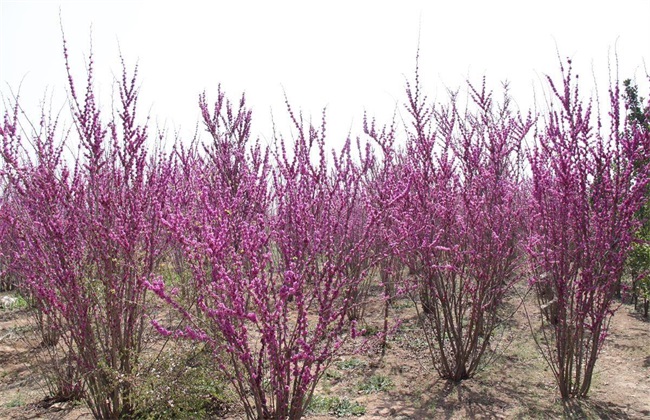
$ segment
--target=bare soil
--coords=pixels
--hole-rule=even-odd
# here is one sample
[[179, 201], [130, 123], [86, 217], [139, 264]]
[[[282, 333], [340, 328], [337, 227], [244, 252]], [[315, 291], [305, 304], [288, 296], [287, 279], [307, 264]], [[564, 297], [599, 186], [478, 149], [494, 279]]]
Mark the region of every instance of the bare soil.
[[[598, 362], [590, 395], [587, 399], [565, 402], [560, 399], [552, 374], [535, 346], [525, 313], [513, 296], [512, 305], [514, 314], [493, 339], [488, 357], [492, 360], [474, 378], [455, 384], [439, 379], [432, 366], [426, 343], [419, 329], [414, 304], [407, 299], [398, 300], [391, 311], [391, 323], [398, 326], [389, 338], [386, 355], [382, 358], [378, 342], [372, 335], [382, 326], [381, 302], [372, 302], [367, 312], [367, 336], [350, 343], [330, 367], [318, 386], [315, 395], [320, 399], [337, 398], [365, 407], [364, 419], [396, 418], [407, 419], [443, 418], [448, 419], [483, 418], [519, 419], [524, 418], [592, 418], [635, 419], [650, 418], [650, 323], [636, 313], [631, 305], [623, 304], [612, 320], [609, 337]], [[59, 403], [44, 409], [42, 403], [46, 395], [45, 383], [39, 372], [38, 363], [43, 363], [34, 339], [26, 339], [33, 331], [29, 312], [24, 309], [0, 309], [0, 419], [92, 419], [89, 409], [81, 403]], [[243, 418], [242, 411], [233, 405], [227, 415], [231, 418]], [[332, 418], [333, 414], [312, 413], [307, 416], [314, 419]], [[367, 340], [363, 351], [358, 351], [363, 340]], [[528, 312], [533, 312], [532, 303], [527, 303]], [[350, 414], [344, 408], [338, 414]]]

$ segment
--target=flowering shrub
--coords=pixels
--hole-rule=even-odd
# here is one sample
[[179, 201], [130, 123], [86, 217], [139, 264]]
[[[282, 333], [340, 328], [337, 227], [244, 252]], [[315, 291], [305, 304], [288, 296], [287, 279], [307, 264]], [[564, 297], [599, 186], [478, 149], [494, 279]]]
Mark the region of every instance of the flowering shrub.
[[[367, 205], [362, 185], [363, 169], [353, 163], [348, 140], [340, 153], [332, 155], [332, 169], [328, 170], [325, 153], [325, 121], [319, 130], [312, 127], [306, 129], [302, 120], [290, 114], [298, 133], [294, 143], [292, 158], [286, 151], [284, 141], [280, 140], [280, 151], [277, 155], [277, 169], [273, 183], [276, 194], [277, 209], [272, 218], [274, 241], [278, 254], [276, 261], [279, 273], [283, 273], [285, 299], [293, 303], [280, 306], [283, 319], [287, 319], [287, 309], [296, 314], [292, 334], [298, 341], [299, 346], [293, 351], [295, 360], [282, 362], [293, 365], [292, 370], [301, 377], [296, 388], [296, 400], [289, 405], [304, 412], [316, 383], [342, 344], [347, 325], [346, 316], [355, 302], [355, 296], [368, 268], [372, 266], [372, 232], [375, 214]], [[312, 151], [317, 152], [318, 162], [312, 163]], [[358, 270], [350, 272], [352, 262]], [[293, 404], [303, 404], [301, 408]]]
[[42, 316], [41, 328], [48, 333], [44, 338], [44, 345], [54, 345], [61, 340], [70, 377], [63, 377], [59, 391], [61, 399], [82, 394], [96, 418], [113, 418], [131, 413], [132, 373], [137, 365], [145, 329], [145, 280], [150, 279], [165, 248], [165, 237], [160, 220], [167, 194], [165, 157], [161, 156], [150, 157], [146, 148], [147, 127], [136, 124], [137, 96], [136, 73], [129, 79], [124, 65], [122, 78], [118, 83], [119, 102], [118, 117], [104, 123], [93, 92], [93, 63], [91, 55], [88, 67], [88, 84], [83, 98], [78, 95], [68, 64], [68, 53], [64, 43], [64, 52], [69, 78], [70, 99], [82, 155], [70, 166], [63, 157], [64, 141], [58, 137], [56, 120], [41, 119], [39, 132], [32, 137], [34, 158], [21, 152], [23, 139], [19, 133], [17, 111], [6, 113], [1, 131], [5, 178], [8, 184], [4, 199], [10, 201], [10, 214], [7, 220], [13, 227], [11, 234], [13, 243], [12, 270], [20, 278], [20, 286], [30, 294]]
[[507, 90], [502, 102], [497, 105], [491, 92], [486, 92], [485, 83], [479, 91], [469, 84], [471, 100], [476, 110], [460, 111], [456, 93], [451, 93], [449, 105], [429, 106], [416, 77], [416, 84], [407, 88], [407, 108], [413, 121], [408, 133], [407, 163], [411, 178], [411, 186], [398, 213], [402, 218], [400, 232], [405, 239], [401, 256], [409, 268], [419, 294], [418, 302], [424, 329], [435, 367], [441, 377], [457, 381], [473, 376], [490, 341], [490, 337], [500, 321], [499, 308], [506, 293], [518, 277], [517, 271], [521, 263], [521, 254], [518, 249], [518, 238], [522, 225], [519, 155], [522, 140], [532, 125], [532, 120], [511, 111]]
[[[2, 167], [0, 167], [0, 292], [8, 291], [14, 289], [16, 285], [16, 281], [15, 276], [11, 269], [11, 262], [14, 246], [11, 233], [15, 228], [12, 226], [10, 188], [4, 184], [4, 174], [8, 172]], [[12, 125], [6, 119], [2, 127]]]
[[572, 73], [570, 60], [568, 67], [562, 66], [563, 81], [559, 86], [548, 79], [555, 97], [530, 156], [532, 179], [530, 237], [527, 246], [533, 275], [532, 283], [549, 292], [541, 302], [545, 306], [554, 305], [553, 315], [550, 319], [542, 315], [542, 327], [543, 341], [536, 340], [556, 379], [563, 398], [586, 396], [590, 388], [595, 363], [606, 338], [610, 319], [616, 309], [613, 302], [638, 221], [635, 215], [642, 206], [648, 181], [646, 164], [636, 165], [641, 162], [648, 162], [649, 139], [637, 132], [625, 134], [626, 121], [622, 119], [619, 86], [611, 87], [611, 131], [607, 137], [600, 134], [600, 121], [593, 121], [591, 103], [583, 102], [579, 94], [577, 79]]
[[386, 354], [389, 323], [390, 307], [394, 299], [405, 292], [403, 278], [404, 266], [400, 258], [400, 243], [402, 238], [399, 229], [401, 218], [399, 211], [395, 211], [400, 202], [409, 191], [409, 175], [403, 162], [404, 154], [397, 150], [395, 143], [397, 139], [397, 128], [394, 120], [390, 126], [378, 127], [375, 119], [370, 120], [364, 115], [363, 127], [365, 133], [379, 150], [374, 152], [369, 143], [363, 152], [364, 160], [368, 168], [365, 179], [366, 190], [369, 202], [378, 216], [378, 225], [372, 238], [373, 242], [373, 252], [377, 259], [376, 271], [383, 290], [383, 329], [381, 335], [382, 356]]
[[[288, 153], [285, 141], [280, 138], [275, 156], [277, 164], [272, 172], [266, 153], [249, 142], [251, 115], [242, 98], [237, 111], [220, 91], [213, 113], [209, 111], [204, 95], [200, 98], [204, 122], [214, 142], [205, 147], [207, 157], [194, 160], [195, 194], [188, 205], [175, 203], [165, 223], [181, 245], [192, 268], [192, 283], [200, 316], [194, 315], [160, 280], [148, 286], [185, 317], [189, 324], [186, 328], [174, 331], [156, 322], [161, 333], [204, 342], [212, 347], [216, 362], [231, 374], [230, 379], [249, 417], [262, 418], [299, 418], [306, 410], [315, 386], [342, 342], [354, 294], [369, 265], [368, 219], [355, 219], [363, 202], [359, 167], [352, 163], [349, 144], [337, 155], [333, 155], [333, 171], [327, 169], [324, 142], [325, 126], [307, 128], [291, 113], [298, 134], [292, 150]], [[312, 162], [312, 151], [318, 152], [319, 163]], [[353, 258], [358, 270], [350, 271]], [[182, 162], [182, 167], [193, 166], [188, 162]]]

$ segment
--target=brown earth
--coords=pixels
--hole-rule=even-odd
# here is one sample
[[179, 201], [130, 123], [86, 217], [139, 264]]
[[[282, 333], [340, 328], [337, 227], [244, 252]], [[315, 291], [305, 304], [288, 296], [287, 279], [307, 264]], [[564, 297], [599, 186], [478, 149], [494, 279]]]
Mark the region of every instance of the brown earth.
[[[453, 384], [438, 378], [431, 364], [426, 343], [418, 327], [413, 303], [405, 299], [397, 301], [391, 313], [393, 322], [402, 318], [402, 322], [389, 339], [387, 354], [382, 358], [377, 344], [370, 334], [365, 351], [352, 350], [360, 341], [353, 343], [335, 360], [317, 387], [315, 400], [326, 401], [337, 397], [345, 404], [339, 405], [338, 414], [350, 414], [355, 402], [366, 408], [363, 419], [398, 418], [404, 419], [525, 418], [629, 418], [633, 419], [650, 418], [650, 323], [640, 317], [630, 305], [622, 305], [612, 320], [610, 335], [598, 361], [589, 398], [565, 403], [560, 398], [551, 373], [535, 346], [523, 308], [511, 302], [516, 311], [492, 341], [493, 347], [488, 355], [493, 360], [472, 379]], [[0, 309], [0, 419], [92, 419], [89, 410], [80, 403], [60, 403], [44, 409], [40, 404], [46, 396], [45, 383], [37, 368], [43, 360], [35, 343], [29, 313], [24, 309]], [[367, 331], [375, 331], [381, 327], [381, 302], [375, 302], [369, 306]], [[242, 418], [241, 410], [232, 406], [228, 418]], [[333, 414], [324, 415], [311, 412], [308, 416], [314, 419], [332, 418]]]

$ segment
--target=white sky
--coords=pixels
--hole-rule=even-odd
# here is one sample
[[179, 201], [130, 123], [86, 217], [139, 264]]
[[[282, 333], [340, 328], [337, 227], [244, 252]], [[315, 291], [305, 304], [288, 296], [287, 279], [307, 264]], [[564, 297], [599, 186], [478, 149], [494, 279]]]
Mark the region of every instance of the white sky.
[[585, 82], [593, 81], [592, 68], [601, 89], [607, 87], [608, 62], [618, 50], [620, 79], [633, 77], [648, 91], [644, 74], [650, 70], [650, 0], [575, 1], [479, 1], [268, 1], [92, 1], [0, 0], [0, 90], [6, 100], [22, 81], [21, 102], [35, 120], [38, 116], [38, 105], [46, 89], [54, 94], [55, 109], [65, 102], [66, 83], [59, 23], [59, 6], [79, 86], [85, 81], [84, 61], [89, 49], [91, 29], [102, 104], [110, 105], [110, 88], [114, 75], [119, 75], [118, 42], [129, 66], [139, 61], [142, 112], [150, 111], [156, 121], [190, 139], [198, 118], [197, 95], [205, 89], [209, 98], [215, 98], [219, 82], [233, 100], [244, 91], [254, 110], [255, 132], [264, 139], [271, 139], [270, 113], [282, 128], [288, 120], [283, 103], [285, 90], [292, 105], [319, 121], [322, 108], [327, 107], [330, 145], [337, 145], [352, 127], [353, 136], [359, 133], [364, 110], [380, 117], [390, 117], [396, 106], [403, 104], [405, 80], [413, 75], [418, 36], [420, 30], [421, 70], [426, 93], [443, 100], [446, 86], [456, 88], [467, 78], [477, 82], [485, 74], [493, 87], [508, 78], [514, 98], [521, 107], [530, 107], [534, 88], [540, 96], [543, 74], [558, 75], [557, 47], [562, 57], [572, 57]]

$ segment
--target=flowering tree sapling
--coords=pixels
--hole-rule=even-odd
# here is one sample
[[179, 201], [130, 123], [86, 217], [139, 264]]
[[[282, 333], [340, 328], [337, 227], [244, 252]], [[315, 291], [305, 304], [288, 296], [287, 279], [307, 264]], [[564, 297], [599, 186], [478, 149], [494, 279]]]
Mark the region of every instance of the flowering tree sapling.
[[[189, 206], [176, 206], [165, 222], [180, 243], [191, 266], [198, 307], [204, 317], [193, 315], [160, 280], [149, 286], [189, 321], [187, 328], [173, 331], [156, 322], [160, 332], [208, 343], [218, 364], [226, 371], [250, 418], [299, 418], [304, 413], [315, 386], [342, 342], [353, 293], [364, 273], [350, 277], [348, 271], [352, 256], [368, 259], [367, 232], [358, 233], [359, 225], [354, 219], [355, 211], [364, 203], [360, 182], [360, 169], [353, 164], [347, 145], [342, 154], [333, 156], [334, 168], [330, 173], [325, 164], [324, 129], [304, 128], [302, 121], [292, 118], [299, 133], [290, 157], [283, 140], [279, 141], [276, 170], [271, 174], [267, 155], [249, 144], [251, 115], [242, 98], [237, 109], [220, 94], [211, 112], [203, 95], [201, 100], [204, 122], [214, 141], [205, 147], [207, 157], [195, 160], [202, 168], [195, 170], [197, 193]], [[319, 164], [312, 164], [311, 151], [319, 152]], [[368, 230], [369, 223], [363, 222], [364, 229]]]
[[390, 307], [393, 299], [404, 292], [403, 276], [404, 266], [400, 259], [400, 243], [402, 238], [399, 228], [402, 219], [399, 211], [395, 211], [395, 204], [400, 202], [409, 191], [409, 174], [404, 163], [404, 155], [397, 150], [395, 143], [397, 137], [395, 120], [390, 126], [378, 127], [374, 119], [370, 121], [364, 116], [364, 132], [380, 150], [378, 154], [367, 145], [363, 153], [364, 161], [368, 167], [365, 179], [365, 186], [370, 204], [375, 210], [379, 217], [376, 232], [373, 236], [373, 253], [377, 258], [377, 269], [383, 290], [384, 310], [383, 309], [382, 356], [386, 353]]
[[[13, 268], [13, 261], [17, 254], [16, 250], [20, 249], [20, 244], [16, 235], [17, 229], [17, 223], [16, 212], [20, 210], [18, 203], [14, 197], [10, 183], [1, 186], [0, 199], [0, 292], [16, 290], [21, 294], [29, 292], [25, 288], [21, 288], [19, 276]], [[0, 168], [0, 183], [4, 183], [8, 176], [12, 171], [11, 167], [7, 168]], [[39, 323], [38, 327], [44, 333], [52, 333], [52, 329], [43, 329]], [[0, 125], [0, 133], [11, 125], [5, 124]], [[43, 336], [43, 345], [47, 341], [46, 336]], [[30, 295], [26, 294], [22, 297], [28, 299]]]
[[354, 252], [360, 241], [366, 240], [364, 237], [370, 238], [374, 236], [368, 234], [369, 223], [371, 222], [366, 203], [359, 201], [355, 201], [351, 203], [349, 226], [346, 231], [341, 232], [342, 236], [339, 240], [342, 246], [347, 246], [350, 252], [348, 261], [345, 268], [345, 276], [349, 279], [355, 279], [350, 298], [348, 313], [349, 320], [355, 322], [360, 322], [364, 320], [366, 307], [368, 302], [371, 287], [373, 283], [373, 277], [374, 271], [371, 265], [373, 261], [369, 259], [367, 254]]
[[[75, 109], [76, 124], [79, 130], [87, 163], [83, 166], [87, 191], [83, 207], [89, 255], [85, 275], [87, 282], [87, 298], [101, 310], [92, 311], [88, 320], [94, 341], [82, 336], [80, 350], [84, 364], [93, 368], [86, 382], [93, 408], [102, 418], [122, 415], [132, 410], [132, 375], [137, 364], [146, 325], [144, 317], [146, 290], [143, 283], [151, 278], [165, 252], [166, 236], [161, 221], [167, 201], [169, 169], [164, 156], [147, 156], [147, 127], [137, 126], [136, 117], [137, 106], [136, 71], [129, 81], [124, 65], [119, 85], [120, 108], [117, 119], [102, 127], [90, 84], [87, 91], [84, 105], [80, 106], [71, 81], [70, 89]], [[89, 67], [89, 79], [93, 68]]]
[[165, 222], [182, 252], [182, 257], [190, 267], [192, 277], [182, 286], [191, 289], [184, 297], [178, 296], [176, 288], [169, 290], [161, 280], [149, 283], [149, 287], [172, 306], [188, 322], [185, 328], [173, 331], [156, 321], [155, 325], [161, 333], [203, 342], [212, 350], [216, 362], [226, 372], [250, 417], [268, 417], [273, 411], [267, 402], [266, 375], [268, 367], [264, 362], [266, 347], [255, 347], [255, 343], [259, 338], [259, 330], [266, 320], [259, 315], [271, 309], [266, 305], [258, 305], [271, 285], [268, 209], [270, 202], [268, 153], [263, 153], [257, 143], [251, 150], [250, 137], [251, 113], [242, 97], [238, 107], [234, 107], [219, 88], [218, 98], [211, 111], [204, 93], [199, 100], [205, 126], [213, 141], [203, 144], [204, 156], [199, 155], [197, 148], [177, 149], [174, 176], [177, 181], [169, 215], [165, 218]]
[[[15, 277], [12, 272], [11, 267], [12, 255], [17, 247], [12, 234], [16, 229], [12, 221], [12, 212], [11, 183], [7, 181], [11, 173], [11, 165], [5, 164], [4, 159], [0, 159], [0, 168], [0, 292], [12, 290], [17, 286]], [[6, 137], [16, 136], [12, 134], [18, 127], [18, 113], [19, 109], [17, 101], [14, 105], [12, 114], [7, 110], [3, 116], [3, 120], [0, 126], [1, 134]], [[8, 147], [10, 148], [18, 146], [15, 144]], [[4, 156], [7, 153], [2, 153], [0, 156]]]
[[499, 308], [506, 293], [518, 277], [517, 270], [521, 261], [516, 241], [522, 225], [520, 207], [519, 168], [518, 159], [521, 142], [533, 123], [511, 110], [506, 88], [504, 100], [498, 105], [484, 86], [479, 91], [469, 84], [470, 93], [475, 111], [459, 112], [456, 94], [452, 94], [449, 106], [427, 106], [417, 79], [415, 86], [407, 88], [408, 108], [413, 120], [407, 144], [408, 160], [412, 178], [410, 191], [403, 203], [401, 233], [405, 239], [402, 256], [417, 283], [419, 294], [419, 309], [434, 365], [441, 377], [457, 381], [473, 376], [489, 343], [491, 335], [500, 322]]
[[68, 72], [71, 106], [83, 156], [70, 169], [62, 158], [63, 142], [57, 145], [56, 126], [42, 122], [43, 133], [34, 137], [35, 156], [32, 162], [27, 154], [22, 160], [19, 151], [20, 140], [14, 119], [6, 117], [2, 133], [3, 153], [14, 204], [15, 237], [19, 246], [15, 251], [15, 270], [43, 313], [49, 318], [52, 330], [60, 335], [66, 359], [73, 364], [76, 377], [92, 412], [97, 418], [116, 418], [130, 413], [133, 408], [133, 380], [147, 325], [144, 318], [146, 289], [142, 283], [151, 277], [165, 248], [165, 237], [160, 220], [166, 202], [168, 170], [163, 157], [150, 158], [147, 152], [147, 127], [136, 124], [137, 94], [135, 73], [129, 80], [124, 63], [122, 77], [118, 82], [119, 106], [116, 117], [104, 124], [93, 90], [93, 63], [91, 54], [88, 66], [88, 84], [83, 99], [78, 95], [68, 63], [68, 52], [64, 42], [64, 53]]
[[[343, 229], [339, 229], [335, 234], [341, 237], [331, 239], [349, 252], [345, 269], [345, 276], [349, 279], [352, 286], [349, 298], [348, 315], [349, 320], [357, 323], [363, 321], [370, 294], [370, 289], [374, 283], [375, 269], [379, 261], [384, 258], [374, 245], [372, 251], [356, 252], [360, 243], [374, 242], [380, 232], [377, 217], [384, 210], [375, 206], [368, 207], [369, 203], [368, 198], [370, 194], [368, 182], [376, 159], [373, 154], [370, 144], [357, 138], [357, 146], [359, 163], [363, 165], [357, 168], [353, 163], [350, 140], [346, 141], [340, 155], [333, 154], [333, 175], [336, 182], [343, 182], [336, 177], [343, 175], [359, 190], [339, 198], [335, 194], [332, 198], [352, 201], [348, 202], [332, 202], [333, 206], [349, 211], [347, 226]], [[358, 198], [364, 196], [363, 200]]]
[[[373, 266], [372, 242], [371, 238], [377, 217], [375, 211], [368, 206], [362, 182], [366, 165], [359, 166], [354, 163], [350, 151], [350, 140], [346, 141], [341, 153], [332, 155], [332, 169], [328, 170], [325, 152], [325, 118], [319, 130], [312, 126], [307, 130], [301, 118], [289, 111], [297, 133], [291, 157], [286, 151], [285, 142], [281, 139], [273, 185], [276, 195], [276, 208], [272, 216], [273, 245], [277, 247], [276, 265], [278, 274], [284, 277], [276, 307], [283, 326], [278, 348], [285, 354], [278, 362], [286, 372], [292, 372], [293, 379], [287, 378], [283, 380], [285, 387], [293, 383], [293, 400], [288, 405], [290, 418], [297, 418], [305, 409], [317, 382], [343, 342], [342, 334], [347, 326], [346, 317], [352, 305], [359, 304], [355, 299], [361, 281], [366, 277], [368, 269]], [[312, 159], [314, 151], [319, 158], [315, 164]], [[351, 263], [359, 269], [350, 271]]]
[[535, 339], [555, 377], [562, 397], [585, 397], [589, 391], [595, 363], [606, 338], [610, 319], [614, 312], [613, 301], [638, 222], [635, 215], [643, 204], [648, 178], [647, 167], [649, 148], [648, 137], [626, 129], [628, 123], [621, 114], [621, 99], [618, 84], [610, 88], [611, 128], [609, 136], [601, 136], [599, 120], [594, 124], [591, 103], [584, 103], [579, 96], [577, 77], [572, 75], [570, 60], [567, 68], [561, 66], [563, 78], [561, 86], [548, 79], [556, 100], [551, 104], [544, 126], [530, 155], [533, 182], [532, 189], [528, 250], [534, 284], [542, 284], [544, 289], [552, 290], [552, 300], [556, 307], [554, 324], [548, 326], [546, 317], [540, 315], [544, 340]]
[[8, 274], [9, 272], [10, 259], [9, 254], [12, 252], [8, 250], [8, 245], [10, 241], [10, 238], [8, 234], [9, 228], [6, 222], [6, 217], [8, 205], [6, 201], [8, 195], [6, 189], [0, 185], [0, 292], [11, 290], [15, 287]]
[[[74, 345], [71, 337], [65, 333], [66, 320], [63, 312], [67, 309], [65, 304], [60, 302], [59, 293], [75, 293], [79, 274], [76, 264], [83, 259], [85, 245], [77, 226], [77, 206], [83, 194], [79, 177], [76, 172], [71, 173], [62, 160], [62, 147], [56, 143], [57, 134], [56, 121], [49, 120], [43, 111], [39, 124], [39, 132], [33, 135], [31, 143], [34, 147], [34, 159], [23, 158], [23, 138], [19, 132], [18, 104], [16, 100], [13, 116], [5, 112], [2, 134], [3, 177], [6, 184], [4, 192], [2, 222], [5, 235], [2, 245], [5, 256], [12, 262], [9, 272], [17, 281], [17, 287], [31, 300], [35, 310], [35, 319], [42, 338], [41, 345], [50, 353], [52, 370], [46, 372], [45, 377], [52, 401], [73, 399], [81, 397], [82, 389], [81, 381], [82, 373], [78, 367], [78, 361], [71, 356], [69, 349]], [[64, 353], [62, 362], [58, 345], [61, 339]], [[71, 291], [61, 290], [63, 285]], [[84, 310], [81, 306], [74, 310]]]
[[[238, 104], [234, 104], [226, 99], [225, 94], [219, 86], [217, 99], [212, 108], [208, 103], [205, 92], [199, 96], [199, 105], [206, 130], [210, 136], [210, 140], [202, 144], [195, 139], [189, 147], [184, 147], [179, 141], [174, 146], [174, 166], [172, 187], [174, 191], [173, 207], [175, 216], [174, 223], [189, 222], [194, 219], [200, 220], [207, 204], [223, 206], [229, 213], [245, 219], [254, 221], [266, 215], [269, 198], [268, 184], [269, 171], [268, 154], [261, 149], [259, 143], [250, 144], [251, 113], [243, 95]], [[192, 236], [194, 241], [202, 241], [201, 230], [204, 226], [196, 222], [174, 235], [173, 260], [177, 276], [182, 280], [176, 285], [182, 296], [189, 298], [183, 304], [196, 308], [196, 315], [200, 317], [205, 312], [196, 306], [197, 295], [202, 289], [201, 284], [194, 284], [195, 279], [189, 266], [188, 255], [182, 241]], [[236, 252], [239, 241], [238, 237], [237, 220], [233, 220], [233, 224], [230, 234], [234, 235], [231, 239]], [[255, 186], [255, 181], [261, 184]]]

